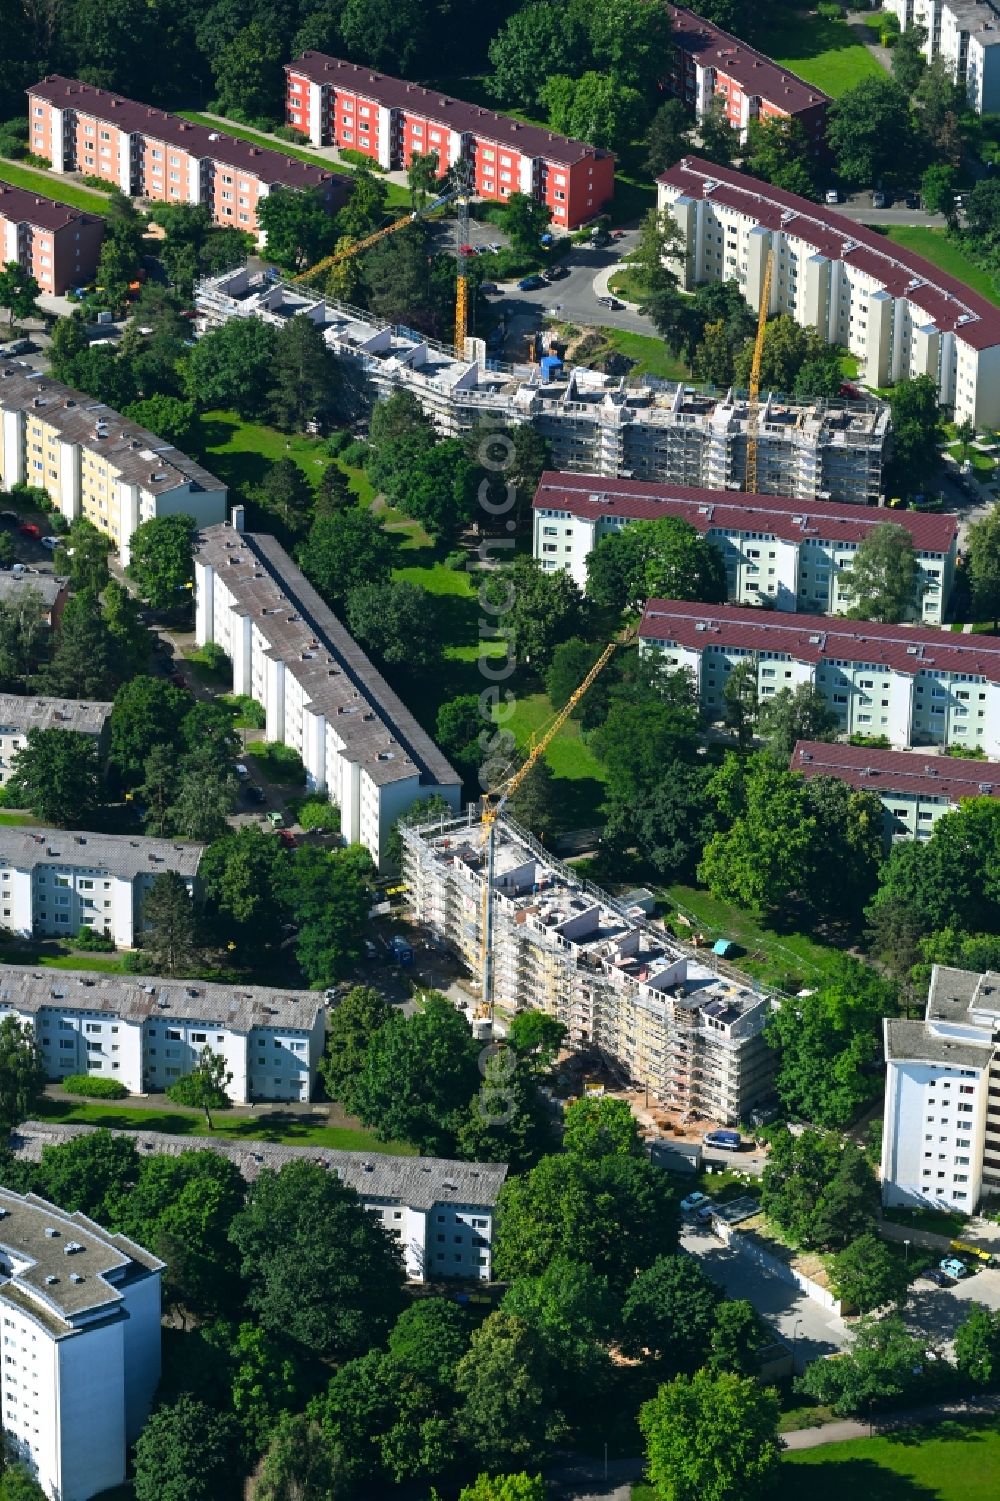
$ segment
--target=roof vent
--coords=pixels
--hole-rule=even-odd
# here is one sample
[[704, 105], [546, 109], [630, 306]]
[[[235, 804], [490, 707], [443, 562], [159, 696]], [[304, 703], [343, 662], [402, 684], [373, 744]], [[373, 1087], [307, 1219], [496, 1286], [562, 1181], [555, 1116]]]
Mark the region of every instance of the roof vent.
[[59, 1282], [58, 1275], [50, 1274], [45, 1277], [45, 1285], [53, 1285]]
[[55, 1227], [45, 1227], [45, 1234], [47, 1238], [58, 1238], [60, 1233]]
[[84, 1276], [77, 1272], [70, 1273], [70, 1279], [71, 1283], [80, 1284], [84, 1281]]

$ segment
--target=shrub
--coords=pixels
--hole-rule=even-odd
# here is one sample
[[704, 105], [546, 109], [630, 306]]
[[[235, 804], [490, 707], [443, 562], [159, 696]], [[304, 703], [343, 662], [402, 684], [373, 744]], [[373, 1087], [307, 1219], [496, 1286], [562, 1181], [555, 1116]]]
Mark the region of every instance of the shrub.
[[119, 1080], [98, 1076], [80, 1074], [68, 1076], [62, 1080], [62, 1087], [70, 1094], [89, 1098], [119, 1100], [127, 1098], [128, 1090]]
[[264, 728], [266, 724], [266, 711], [263, 705], [248, 695], [236, 694], [221, 694], [219, 700], [232, 710], [236, 726], [251, 728]]
[[891, 749], [891, 742], [887, 736], [881, 734], [869, 736], [855, 733], [848, 736], [848, 743], [854, 746], [865, 747], [871, 749]]
[[340, 149], [339, 154], [341, 159], [351, 165], [370, 168], [376, 174], [385, 174], [386, 169], [376, 160], [356, 149], [349, 147]]
[[114, 185], [106, 180], [92, 175], [82, 177], [81, 182], [85, 186], [110, 195], [114, 189]]
[[200, 655], [202, 662], [209, 670], [220, 674], [231, 671], [232, 663], [226, 651], [216, 642], [209, 642], [201, 647]]
[[462, 549], [457, 549], [447, 554], [444, 560], [444, 565], [449, 569], [455, 571], [461, 571], [466, 568], [468, 560], [467, 554]]
[[75, 948], [85, 952], [114, 952], [116, 947], [113, 939], [103, 931], [95, 929], [88, 925], [82, 925], [74, 942]]
[[256, 758], [264, 775], [270, 779], [294, 785], [301, 785], [305, 783], [306, 774], [304, 765], [297, 751], [281, 742], [269, 742], [265, 741], [247, 745], [246, 755]]
[[326, 452], [335, 459], [351, 442], [350, 435], [347, 430], [341, 429], [333, 432], [326, 438]]
[[125, 974], [140, 975], [146, 974], [150, 966], [143, 949], [126, 950], [122, 958], [122, 969]]
[[322, 794], [315, 794], [302, 799], [296, 810], [296, 819], [305, 831], [315, 830], [326, 832], [339, 832], [341, 825], [340, 810]]
[[307, 133], [296, 127], [288, 124], [284, 124], [277, 127], [273, 132], [275, 136], [296, 145], [307, 146], [311, 143]]
[[352, 468], [364, 468], [369, 451], [369, 445], [358, 438], [347, 444], [340, 454], [343, 463]]
[[28, 122], [26, 118], [16, 118], [0, 124], [0, 155], [12, 159], [22, 159], [26, 153], [29, 133], [28, 128]]

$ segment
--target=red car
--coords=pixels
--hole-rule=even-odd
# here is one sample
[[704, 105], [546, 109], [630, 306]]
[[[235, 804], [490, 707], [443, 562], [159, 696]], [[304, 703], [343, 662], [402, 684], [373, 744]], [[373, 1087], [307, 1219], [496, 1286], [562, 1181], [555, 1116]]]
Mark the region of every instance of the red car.
[[187, 682], [183, 675], [178, 671], [173, 671], [169, 676], [170, 682], [179, 688], [186, 689], [188, 686]]
[[290, 829], [279, 829], [278, 836], [282, 843], [288, 848], [293, 849], [297, 847], [297, 842], [295, 834]]
[[23, 535], [37, 540], [41, 538], [41, 531], [38, 525], [31, 523], [24, 523], [19, 526], [18, 531]]
[[460, 245], [459, 249], [459, 253], [464, 256], [474, 256], [477, 252], [476, 247], [471, 244], [468, 243]]

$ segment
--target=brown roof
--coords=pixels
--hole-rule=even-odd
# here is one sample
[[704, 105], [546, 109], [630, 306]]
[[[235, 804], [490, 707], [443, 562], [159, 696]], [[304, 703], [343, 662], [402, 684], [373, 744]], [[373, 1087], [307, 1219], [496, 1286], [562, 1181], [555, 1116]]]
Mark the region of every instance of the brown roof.
[[936, 796], [956, 804], [963, 797], [1000, 796], [1000, 763], [945, 756], [930, 757], [920, 751], [891, 751], [847, 744], [798, 741], [792, 754], [790, 767], [808, 779], [818, 776], [832, 776], [855, 788], [889, 794], [910, 793], [925, 796]]
[[346, 183], [350, 180], [347, 174], [326, 170], [276, 151], [254, 145], [104, 89], [58, 75], [50, 75], [27, 90], [29, 97], [43, 100], [58, 108], [76, 110], [108, 122], [129, 133], [138, 133], [183, 149], [198, 159], [208, 158], [252, 175], [264, 183], [306, 189], [318, 187], [336, 178]]
[[101, 224], [100, 216], [85, 213], [48, 198], [12, 185], [0, 179], [0, 217], [14, 223], [28, 223], [36, 228], [51, 231], [57, 231], [69, 225]]
[[533, 502], [534, 510], [556, 508], [586, 519], [614, 516], [652, 520], [671, 515], [683, 518], [703, 534], [711, 530], [761, 531], [796, 544], [813, 537], [833, 542], [861, 543], [878, 525], [897, 524], [910, 533], [915, 550], [948, 554], [958, 533], [956, 516], [889, 510], [849, 504], [661, 484], [581, 474], [549, 471], [542, 474]]
[[455, 131], [474, 134], [496, 143], [515, 148], [526, 156], [543, 158], [565, 165], [572, 165], [586, 158], [608, 158], [612, 153], [462, 101], [423, 86], [376, 72], [369, 68], [315, 51], [307, 51], [286, 67], [286, 72], [306, 78], [317, 84], [332, 86], [390, 108], [403, 110]]
[[760, 98], [791, 115], [829, 103], [829, 96], [730, 34], [689, 10], [668, 3], [674, 43], [683, 51], [692, 54], [701, 67], [712, 67], [739, 83], [747, 95]]
[[828, 208], [747, 175], [695, 157], [686, 157], [658, 177], [657, 181], [695, 199], [711, 198], [753, 219], [756, 224], [798, 238], [832, 261], [842, 260], [876, 279], [893, 297], [905, 297], [924, 312], [940, 331], [952, 331], [970, 347], [981, 351], [1000, 343], [1000, 308], [945, 271], [863, 225]]
[[926, 669], [968, 673], [1000, 684], [1000, 638], [957, 634], [927, 627], [891, 625], [820, 616], [765, 611], [755, 607], [697, 604], [684, 601], [653, 599], [647, 603], [639, 631], [643, 639], [674, 641], [691, 650], [722, 646], [781, 653], [800, 661], [816, 663], [835, 658], [884, 666], [912, 675]]

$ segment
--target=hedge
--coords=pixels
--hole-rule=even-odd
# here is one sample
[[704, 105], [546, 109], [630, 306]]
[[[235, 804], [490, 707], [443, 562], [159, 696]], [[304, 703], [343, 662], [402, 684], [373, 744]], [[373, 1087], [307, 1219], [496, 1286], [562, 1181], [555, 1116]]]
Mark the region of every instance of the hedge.
[[98, 1076], [80, 1074], [69, 1076], [62, 1080], [62, 1087], [70, 1094], [91, 1098], [120, 1100], [128, 1097], [128, 1090], [119, 1080]]

